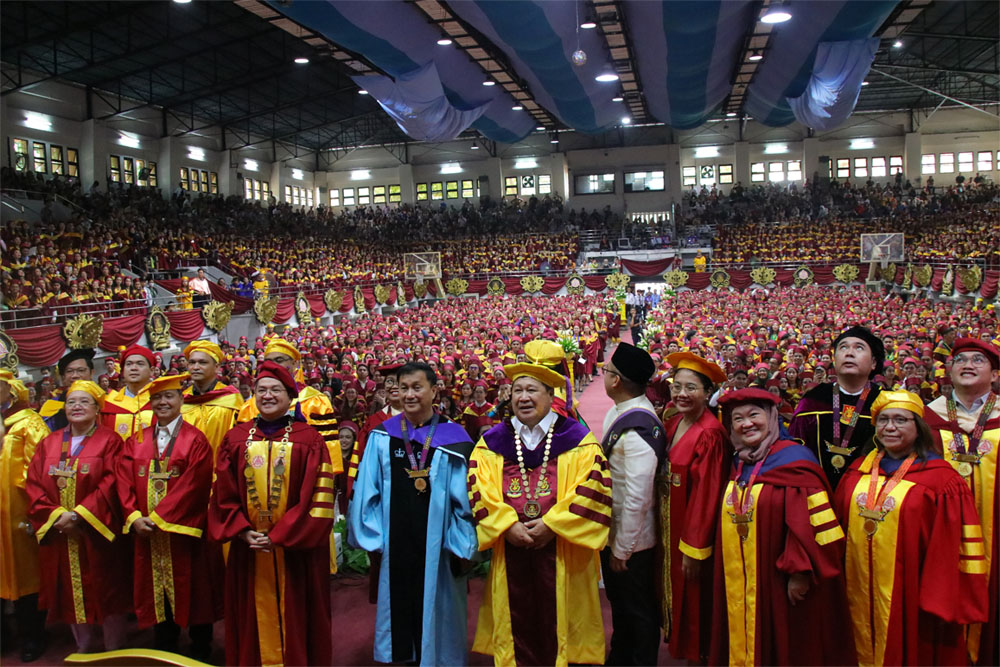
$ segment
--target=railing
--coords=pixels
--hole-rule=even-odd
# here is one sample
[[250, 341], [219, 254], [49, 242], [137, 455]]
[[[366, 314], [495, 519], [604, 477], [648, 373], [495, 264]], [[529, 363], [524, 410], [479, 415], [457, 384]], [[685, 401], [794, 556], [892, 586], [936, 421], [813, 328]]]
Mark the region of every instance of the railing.
[[0, 191], [4, 195], [15, 199], [22, 198], [38, 201], [39, 200], [43, 201], [50, 198], [61, 203], [74, 212], [85, 217], [89, 217], [87, 211], [77, 204], [57, 193], [40, 191], [26, 190], [18, 188], [4, 188]]

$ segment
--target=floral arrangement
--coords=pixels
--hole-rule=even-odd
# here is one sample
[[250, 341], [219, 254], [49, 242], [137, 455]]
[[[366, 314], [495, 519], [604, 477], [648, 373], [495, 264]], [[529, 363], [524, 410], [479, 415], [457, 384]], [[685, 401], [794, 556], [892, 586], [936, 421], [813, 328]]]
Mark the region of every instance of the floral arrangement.
[[641, 349], [648, 352], [652, 344], [656, 341], [657, 337], [664, 333], [664, 329], [662, 322], [653, 318], [649, 318], [645, 327], [636, 346]]
[[347, 537], [346, 518], [340, 518], [334, 526], [333, 531], [341, 536], [342, 563], [340, 567], [341, 571], [348, 570], [362, 574], [366, 574], [370, 568], [370, 560], [367, 552], [361, 549], [352, 548], [348, 543]]
[[557, 341], [563, 349], [566, 356], [568, 358], [572, 355], [581, 355], [582, 351], [577, 341], [573, 336], [571, 330], [563, 330], [558, 332], [558, 337]]

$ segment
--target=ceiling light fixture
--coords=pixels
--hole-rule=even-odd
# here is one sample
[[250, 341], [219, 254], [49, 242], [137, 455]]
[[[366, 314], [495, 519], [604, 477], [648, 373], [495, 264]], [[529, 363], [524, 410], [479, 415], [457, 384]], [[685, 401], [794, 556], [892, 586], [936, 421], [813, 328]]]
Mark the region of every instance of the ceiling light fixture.
[[719, 148], [716, 146], [702, 146], [695, 148], [695, 158], [700, 158], [719, 157]]
[[449, 38], [442, 38], [436, 41], [437, 45], [442, 46], [447, 46], [452, 44], [453, 40]]
[[532, 158], [519, 158], [515, 160], [514, 169], [531, 169], [537, 167], [537, 162], [536, 158], [530, 157]]
[[480, 148], [479, 145], [474, 143], [474, 144], [470, 146], [471, 150], [477, 150]]
[[308, 58], [304, 57], [298, 57], [293, 60], [297, 64], [307, 64], [310, 62]]
[[597, 23], [593, 19], [587, 18], [580, 24], [580, 28], [585, 29], [594, 29], [597, 27]]
[[727, 118], [733, 118], [737, 116], [737, 113], [735, 112], [728, 112], [726, 115]]
[[893, 48], [902, 48], [904, 44], [901, 40], [897, 40], [892, 44]]
[[791, 13], [785, 8], [781, 2], [773, 2], [760, 20], [765, 23], [770, 24], [774, 24], [783, 23], [789, 21], [792, 17]]
[[363, 95], [367, 95], [369, 94], [367, 90], [363, 89], [359, 89], [358, 94]]
[[874, 148], [874, 143], [873, 139], [867, 138], [859, 138], [857, 139], [852, 139], [849, 145], [849, 149], [854, 150], [863, 150], [870, 149]]
[[512, 110], [515, 111], [519, 111], [523, 110], [523, 106], [521, 104], [517, 104], [513, 106], [512, 105]]
[[614, 102], [623, 102], [624, 100], [623, 96], [619, 95], [612, 98], [613, 103]]
[[861, 84], [861, 86], [866, 86], [870, 85], [870, 82], [868, 81], [863, 81]]
[[626, 116], [621, 118], [621, 122], [623, 125], [627, 125], [631, 124], [632, 119], [631, 118]]
[[544, 131], [545, 129], [545, 127], [540, 125], [538, 126], [536, 126], [535, 130], [538, 131]]
[[190, 0], [173, 0], [174, 3], [179, 4], [188, 4], [192, 1]]
[[488, 86], [488, 87], [496, 85], [496, 82], [491, 79], [490, 79], [483, 81], [482, 85], [484, 86]]
[[749, 61], [757, 62], [763, 59], [762, 53], [758, 50], [754, 50], [748, 58]]
[[595, 78], [596, 81], [601, 82], [609, 82], [618, 81], [620, 77], [610, 64], [601, 70], [601, 71]]

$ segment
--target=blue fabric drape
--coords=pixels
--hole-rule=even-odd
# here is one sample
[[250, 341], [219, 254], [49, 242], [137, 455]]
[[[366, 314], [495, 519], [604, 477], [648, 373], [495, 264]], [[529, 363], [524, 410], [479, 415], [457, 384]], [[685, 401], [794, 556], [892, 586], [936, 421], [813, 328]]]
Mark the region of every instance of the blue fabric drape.
[[823, 42], [818, 45], [814, 69], [803, 94], [795, 98], [786, 99], [797, 121], [811, 128], [825, 131], [839, 126], [850, 116], [857, 102], [863, 82], [869, 71], [879, 44], [879, 38], [871, 38], [849, 41]]

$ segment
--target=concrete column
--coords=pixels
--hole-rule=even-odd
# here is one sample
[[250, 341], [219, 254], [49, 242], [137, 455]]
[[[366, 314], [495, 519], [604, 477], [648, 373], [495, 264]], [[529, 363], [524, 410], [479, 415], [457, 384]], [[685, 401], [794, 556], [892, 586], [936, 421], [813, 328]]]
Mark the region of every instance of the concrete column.
[[[481, 172], [477, 175], [480, 180], [480, 195], [489, 195], [495, 202], [503, 198], [503, 175], [500, 158], [492, 157], [482, 163]], [[488, 184], [484, 179], [488, 179]]]
[[749, 142], [735, 142], [733, 146], [734, 154], [734, 185], [737, 183], [742, 183], [744, 187], [748, 187], [751, 181], [749, 146]]
[[[548, 155], [549, 169], [551, 179], [552, 195], [558, 194], [564, 201], [568, 200], [571, 193], [569, 181], [569, 171], [566, 153], [559, 152]], [[544, 173], [544, 169], [539, 171]]]
[[667, 190], [667, 196], [670, 201], [676, 205], [680, 205], [683, 196], [682, 173], [680, 161], [680, 148], [679, 144], [668, 144], [663, 147], [665, 150], [664, 165], [665, 171], [665, 186]]
[[808, 137], [803, 139], [802, 146], [802, 158], [803, 178], [811, 183], [813, 182], [814, 173], [819, 172], [820, 177], [826, 176], [826, 173], [821, 170], [821, 166], [819, 161], [820, 153], [820, 148], [819, 139], [815, 137]]
[[284, 166], [282, 162], [278, 161], [272, 163], [270, 182], [271, 193], [279, 203], [285, 201], [284, 187], [287, 177], [282, 173]]
[[79, 155], [79, 165], [81, 186], [84, 192], [88, 191], [95, 180], [99, 181], [101, 189], [106, 189], [104, 169], [96, 169], [96, 161], [95, 152], [97, 148], [99, 130], [95, 120], [91, 119], [82, 122]]
[[172, 137], [168, 135], [160, 138], [159, 143], [159, 152], [157, 164], [157, 182], [160, 189], [166, 196], [170, 196], [176, 188], [179, 181], [179, 175], [175, 166], [177, 162], [173, 160], [173, 150], [176, 140]]
[[921, 158], [922, 154], [921, 145], [921, 137], [919, 133], [914, 132], [905, 134], [904, 141], [904, 153], [903, 157], [904, 165], [904, 179], [911, 181], [915, 186], [919, 184], [922, 178], [921, 171]]
[[398, 182], [400, 186], [401, 202], [412, 204], [416, 202], [415, 183], [413, 172], [413, 166], [410, 164], [401, 164], [398, 168]]

